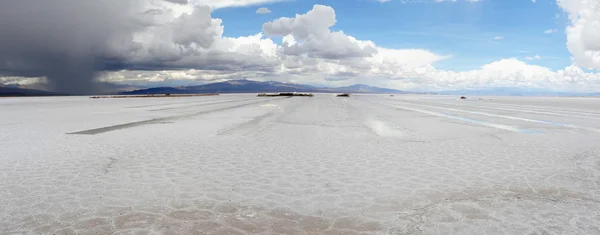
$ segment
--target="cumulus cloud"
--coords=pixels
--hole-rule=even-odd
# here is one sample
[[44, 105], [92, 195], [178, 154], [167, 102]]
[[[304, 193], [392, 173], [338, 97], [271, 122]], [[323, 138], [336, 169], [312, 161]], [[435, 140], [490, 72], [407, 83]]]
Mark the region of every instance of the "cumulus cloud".
[[587, 68], [600, 69], [600, 1], [578, 0], [557, 0], [558, 5], [566, 11], [569, 15], [570, 25], [566, 28], [567, 42], [567, 47], [573, 56], [575, 64]]
[[[342, 59], [371, 56], [376, 52], [375, 48], [370, 45], [362, 45], [354, 38], [347, 35], [342, 31], [331, 32], [330, 28], [336, 24], [336, 15], [334, 9], [328, 6], [319, 5], [315, 5], [312, 10], [302, 15], [298, 15], [294, 18], [282, 18], [263, 24], [263, 30], [267, 35], [274, 36], [286, 36], [292, 38], [283, 43], [283, 52], [287, 55], [294, 55], [296, 56], [304, 54], [310, 57], [333, 59]], [[289, 43], [292, 39], [295, 43]]]
[[360, 40], [346, 34], [342, 31], [329, 31], [336, 24], [336, 15], [334, 9], [328, 6], [316, 5], [307, 14], [300, 14], [293, 18], [282, 18], [263, 24], [263, 29], [267, 35], [283, 36], [283, 40], [279, 50], [282, 57], [282, 72], [298, 75], [306, 75], [321, 74], [325, 76], [328, 81], [346, 80], [350, 77], [365, 76], [387, 76], [394, 79], [397, 75], [397, 71], [413, 69], [417, 67], [427, 65], [448, 58], [448, 56], [441, 56], [426, 50], [416, 49], [396, 50], [379, 47], [372, 41]]
[[280, 18], [274, 21], [263, 24], [263, 30], [269, 35], [277, 35], [281, 36], [288, 35], [292, 35], [297, 39], [304, 40], [311, 36], [314, 36], [320, 38], [324, 38], [331, 34], [329, 28], [335, 25], [336, 21], [336, 15], [334, 10], [332, 7], [320, 5], [315, 5], [312, 10], [311, 10], [305, 14], [298, 15], [294, 18], [285, 18], [287, 17]]
[[596, 73], [587, 73], [575, 66], [570, 66], [564, 69], [554, 72], [547, 68], [534, 65], [530, 65], [517, 59], [512, 58], [500, 60], [483, 66], [477, 70], [459, 72], [439, 70], [430, 66], [426, 66], [415, 70], [413, 74], [404, 80], [393, 81], [390, 86], [407, 89], [441, 90], [456, 89], [473, 89], [501, 87], [537, 88], [553, 90], [567, 90], [590, 91], [596, 90], [600, 88], [600, 74]]
[[234, 71], [212, 70], [187, 69], [185, 70], [155, 70], [151, 71], [137, 70], [130, 70], [110, 71], [104, 72], [99, 75], [99, 80], [105, 82], [142, 86], [170, 86], [191, 85], [195, 85], [208, 82], [219, 82], [234, 79], [260, 79], [268, 74], [267, 73], [254, 71]]
[[557, 32], [557, 30], [555, 29], [547, 29], [549, 30], [545, 30], [544, 33], [547, 34], [551, 34]]
[[379, 48], [377, 54], [367, 60], [372, 66], [370, 73], [377, 76], [385, 76], [391, 79], [401, 79], [413, 75], [415, 71], [428, 66], [436, 62], [449, 58], [451, 56], [441, 56], [426, 50], [416, 49], [401, 50], [393, 49]]
[[263, 7], [262, 7], [258, 9], [257, 9], [256, 13], [259, 14], [267, 14], [271, 12], [271, 10], [267, 8]]
[[5, 85], [29, 85], [39, 83], [44, 83], [47, 81], [42, 77], [15, 77], [10, 76], [6, 77], [0, 77], [0, 86]]

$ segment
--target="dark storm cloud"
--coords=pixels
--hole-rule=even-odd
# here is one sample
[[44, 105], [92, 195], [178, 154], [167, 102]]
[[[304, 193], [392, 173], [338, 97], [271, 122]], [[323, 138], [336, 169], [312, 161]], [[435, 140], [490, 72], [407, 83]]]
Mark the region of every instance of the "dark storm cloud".
[[60, 92], [79, 93], [95, 92], [95, 67], [102, 63], [101, 56], [119, 58], [119, 54], [108, 54], [112, 51], [120, 51], [108, 48], [110, 44], [116, 41], [124, 41], [129, 43], [120, 43], [121, 47], [131, 46], [131, 28], [136, 26], [127, 18], [136, 1], [104, 0], [100, 1], [58, 0], [2, 0], [0, 4], [0, 56], [0, 73], [4, 75], [23, 76], [46, 76], [51, 87]]
[[[31, 77], [46, 77], [50, 89], [63, 93], [93, 93], [102, 89], [96, 80], [104, 71], [127, 70], [177, 70], [196, 69], [200, 70], [272, 72], [281, 62], [275, 57], [263, 57], [261, 47], [258, 43], [222, 37], [223, 30], [222, 21], [211, 17], [211, 8], [207, 6], [197, 6], [188, 14], [176, 15], [171, 5], [164, 2], [144, 0], [5, 0], [0, 0], [0, 76]], [[182, 4], [187, 2], [168, 0]]]

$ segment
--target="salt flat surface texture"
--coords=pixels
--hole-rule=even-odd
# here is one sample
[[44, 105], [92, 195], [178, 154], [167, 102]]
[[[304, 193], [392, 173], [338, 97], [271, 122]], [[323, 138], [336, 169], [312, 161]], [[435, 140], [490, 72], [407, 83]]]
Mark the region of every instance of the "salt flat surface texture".
[[323, 93], [311, 98], [254, 97], [253, 93], [212, 97], [116, 99], [90, 99], [86, 97], [22, 98], [0, 98], [0, 234], [459, 234], [600, 234], [600, 98], [528, 98], [486, 97], [461, 100], [450, 96], [354, 95], [346, 99]]

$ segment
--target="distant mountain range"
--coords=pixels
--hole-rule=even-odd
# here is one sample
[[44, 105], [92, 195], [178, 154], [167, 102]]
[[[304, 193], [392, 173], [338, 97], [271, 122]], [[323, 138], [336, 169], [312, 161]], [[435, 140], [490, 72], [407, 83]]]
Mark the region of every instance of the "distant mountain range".
[[80, 95], [90, 95], [113, 94], [117, 94], [121, 92], [134, 90], [135, 89], [139, 89], [140, 87], [125, 85], [116, 84], [104, 82], [96, 83], [97, 88], [99, 91], [93, 94], [73, 94], [53, 92], [45, 90], [45, 86], [40, 84], [22, 85], [4, 85], [0, 84], [0, 97], [21, 96], [57, 96]]
[[[288, 92], [332, 93], [361, 93], [384, 94], [431, 94], [467, 96], [577, 96], [600, 96], [600, 92], [564, 92], [550, 91], [541, 89], [511, 88], [504, 87], [473, 90], [465, 90], [443, 91], [433, 93], [417, 92], [411, 92], [392, 89], [369, 86], [360, 84], [349, 86], [333, 88], [329, 87], [319, 87], [307, 85], [290, 83], [285, 83], [270, 81], [263, 82], [250, 80], [233, 80], [194, 86], [141, 88], [133, 86], [108, 83], [99, 83], [98, 85], [102, 91], [98, 94], [113, 94], [132, 95], [155, 94], [189, 94], [212, 93], [265, 93]], [[0, 84], [0, 97], [13, 96], [50, 96], [67, 95], [42, 90], [38, 90], [36, 86], [26, 87], [14, 85], [4, 86]]]
[[46, 91], [32, 89], [28, 89], [16, 87], [0, 86], [0, 97], [21, 96], [51, 96], [60, 95], [55, 93]]
[[310, 92], [333, 93], [391, 93], [395, 94], [406, 93], [412, 93], [392, 89], [382, 88], [359, 84], [350, 86], [333, 88], [325, 87], [321, 87], [299, 84], [285, 83], [270, 81], [264, 82], [248, 80], [230, 80], [232, 81], [219, 82], [196, 86], [172, 87], [161, 87], [142, 89], [127, 92], [123, 92], [120, 94], [129, 95], [154, 94], [186, 94], [209, 93], [246, 93], [269, 92]]

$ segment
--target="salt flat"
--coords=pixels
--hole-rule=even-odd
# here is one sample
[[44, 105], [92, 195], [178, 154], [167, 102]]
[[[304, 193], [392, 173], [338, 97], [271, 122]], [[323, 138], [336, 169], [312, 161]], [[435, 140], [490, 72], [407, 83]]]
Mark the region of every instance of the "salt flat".
[[116, 99], [95, 100], [84, 97], [0, 98], [0, 234], [339, 234], [600, 234], [600, 98], [578, 98], [470, 97], [464, 101], [452, 96], [388, 95], [354, 95], [349, 98], [339, 98], [326, 93], [310, 98], [255, 97], [252, 93], [209, 97]]

